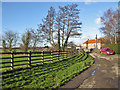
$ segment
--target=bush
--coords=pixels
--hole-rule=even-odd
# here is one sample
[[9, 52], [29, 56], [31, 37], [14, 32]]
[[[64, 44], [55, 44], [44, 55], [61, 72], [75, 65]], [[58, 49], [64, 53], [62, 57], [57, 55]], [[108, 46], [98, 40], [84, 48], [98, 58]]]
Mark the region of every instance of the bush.
[[49, 48], [49, 46], [45, 46], [44, 48]]
[[104, 45], [103, 48], [107, 48], [107, 47], [113, 50], [116, 54], [120, 54], [120, 48], [119, 50], [120, 44], [111, 44], [109, 45]]

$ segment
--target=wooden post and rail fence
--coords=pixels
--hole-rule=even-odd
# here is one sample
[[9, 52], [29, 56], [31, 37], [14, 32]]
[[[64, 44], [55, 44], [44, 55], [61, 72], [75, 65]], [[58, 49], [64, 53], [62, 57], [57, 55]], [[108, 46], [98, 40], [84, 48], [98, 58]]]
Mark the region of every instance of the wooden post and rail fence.
[[[75, 51], [57, 51], [43, 52], [45, 51], [41, 52], [34, 52], [28, 51], [30, 52], [14, 52], [0, 53], [0, 55], [8, 55], [12, 57], [4, 57], [0, 58], [2, 62], [0, 62], [1, 65], [3, 65], [2, 68], [8, 68], [8, 67], [12, 69], [13, 70], [15, 66], [19, 66], [26, 65], [30, 67], [31, 67], [32, 64], [39, 63], [44, 64], [46, 62], [50, 61], [50, 63], [52, 63], [57, 60], [58, 61], [60, 61], [60, 56], [62, 59], [62, 60], [66, 59], [72, 56], [72, 55], [76, 55], [78, 53], [74, 53], [77, 51], [73, 52]], [[29, 62], [26, 64], [19, 64], [13, 65], [17, 62]], [[26, 60], [19, 60], [22, 58], [29, 58]], [[32, 60], [32, 57], [42, 57], [38, 59], [39, 58], [33, 58]], [[5, 65], [3, 64], [7, 64], [10, 63], [10, 65], [3, 66]], [[4, 62], [6, 61], [3, 61], [7, 59], [9, 59], [9, 61], [8, 61]], [[20, 59], [16, 61], [16, 58], [18, 58]], [[50, 56], [48, 57], [46, 59], [46, 56]], [[36, 62], [31, 62], [33, 61], [38, 61]], [[49, 60], [44, 60], [47, 59]], [[11, 62], [10, 60], [11, 58]], [[19, 56], [16, 56], [17, 55]]]

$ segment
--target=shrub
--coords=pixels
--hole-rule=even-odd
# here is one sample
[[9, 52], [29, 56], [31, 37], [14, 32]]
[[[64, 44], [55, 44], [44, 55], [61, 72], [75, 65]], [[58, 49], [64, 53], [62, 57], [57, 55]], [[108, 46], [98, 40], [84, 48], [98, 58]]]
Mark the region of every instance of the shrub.
[[44, 48], [49, 48], [49, 46], [45, 46]]
[[100, 53], [100, 49], [93, 49], [92, 52], [99, 53]]

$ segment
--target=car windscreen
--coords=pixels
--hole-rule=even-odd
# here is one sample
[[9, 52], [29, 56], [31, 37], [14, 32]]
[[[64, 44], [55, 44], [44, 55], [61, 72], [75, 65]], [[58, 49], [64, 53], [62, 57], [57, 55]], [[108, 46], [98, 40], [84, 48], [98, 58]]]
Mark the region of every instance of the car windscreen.
[[111, 49], [104, 49], [107, 51], [111, 51]]

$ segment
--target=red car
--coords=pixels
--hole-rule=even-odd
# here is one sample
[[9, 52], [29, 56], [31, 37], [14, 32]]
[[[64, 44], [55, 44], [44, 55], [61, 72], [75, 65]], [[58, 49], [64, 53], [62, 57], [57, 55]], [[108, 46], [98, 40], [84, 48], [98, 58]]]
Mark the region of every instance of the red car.
[[114, 54], [114, 51], [109, 48], [103, 48], [100, 50], [101, 54], [104, 54], [109, 55]]

